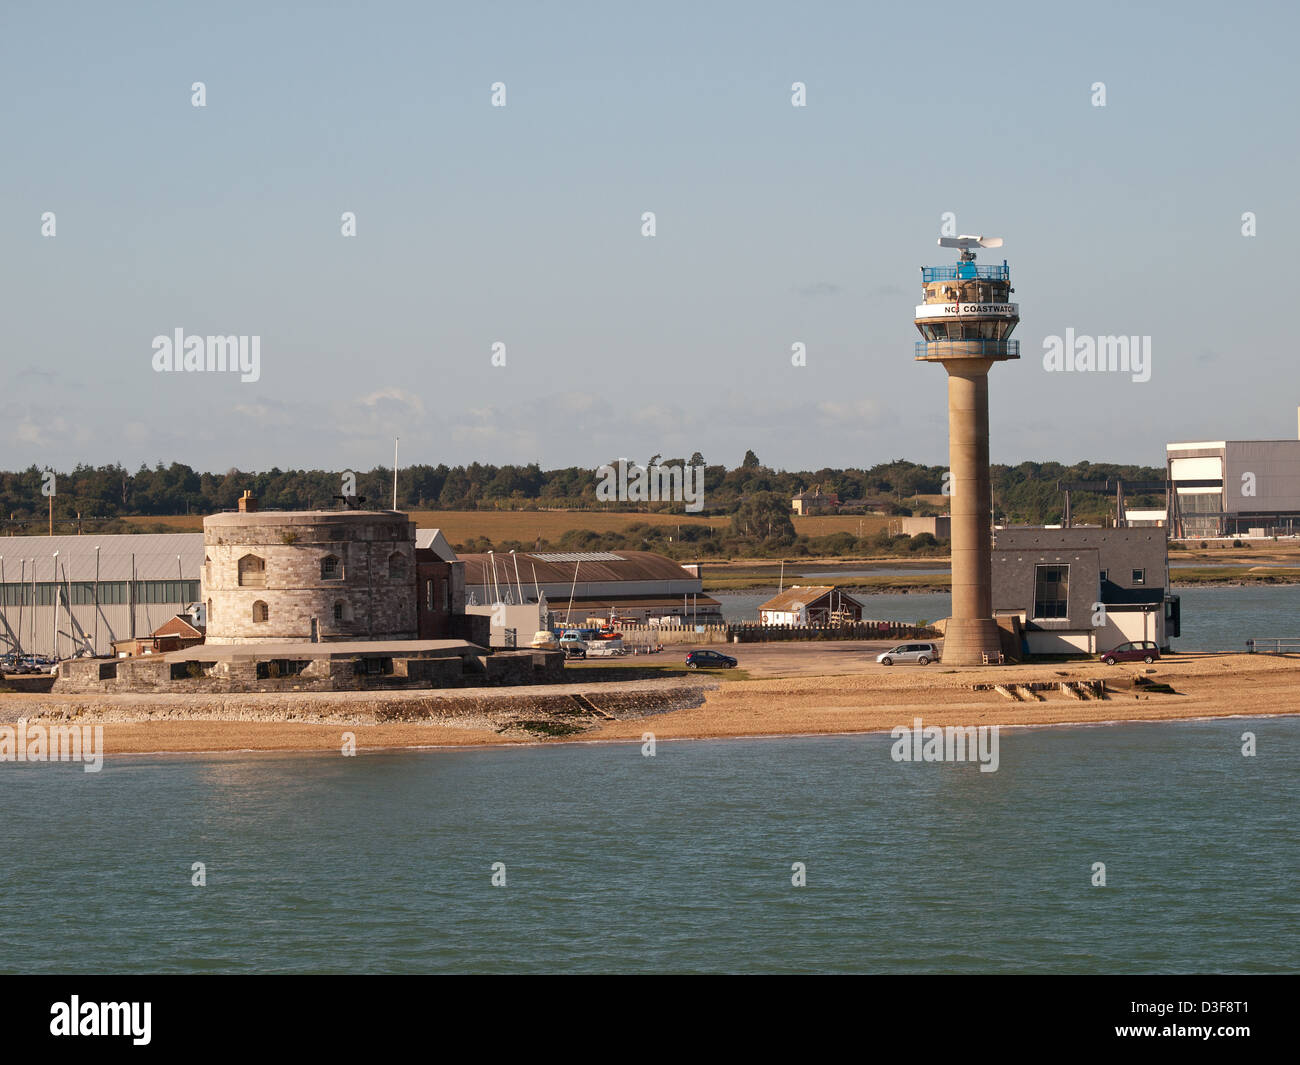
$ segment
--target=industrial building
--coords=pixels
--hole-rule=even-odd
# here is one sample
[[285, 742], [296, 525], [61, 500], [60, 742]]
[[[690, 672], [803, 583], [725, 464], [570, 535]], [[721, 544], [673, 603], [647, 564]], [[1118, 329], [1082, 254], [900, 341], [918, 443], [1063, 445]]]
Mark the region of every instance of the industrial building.
[[703, 592], [699, 565], [686, 566], [652, 552], [622, 551], [618, 552], [524, 552], [469, 554], [460, 557], [465, 566], [466, 608], [468, 612], [501, 603], [511, 607], [548, 601], [553, 625], [584, 623], [589, 616], [618, 624], [700, 625], [722, 623], [721, 603]]
[[[179, 534], [18, 536], [0, 537], [0, 647], [3, 653], [32, 654], [60, 658], [80, 653], [111, 654], [114, 641], [125, 641], [147, 636], [176, 615], [185, 614], [200, 603], [200, 572], [205, 554], [202, 533]], [[195, 616], [199, 624], [204, 623], [201, 610]]]
[[1300, 534], [1300, 439], [1295, 440], [1205, 441], [1167, 444], [1167, 476], [1170, 483], [1169, 524], [1172, 538], [1257, 537]]
[[947, 515], [934, 515], [932, 516], [921, 516], [903, 517], [897, 520], [897, 526], [899, 534], [909, 537], [927, 533], [939, 540], [946, 540], [951, 538], [951, 517]]
[[1169, 594], [1167, 542], [1162, 528], [1039, 527], [997, 528], [992, 556], [993, 609], [1002, 624], [1018, 617], [1024, 654], [1098, 654], [1131, 640], [1152, 640], [1167, 651], [1170, 639], [1179, 636], [1180, 608], [1178, 596]]

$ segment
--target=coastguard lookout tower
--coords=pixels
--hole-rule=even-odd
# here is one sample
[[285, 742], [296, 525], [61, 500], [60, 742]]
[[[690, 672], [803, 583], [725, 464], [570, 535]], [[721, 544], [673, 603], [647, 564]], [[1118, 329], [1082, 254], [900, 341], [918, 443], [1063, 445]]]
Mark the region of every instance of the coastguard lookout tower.
[[953, 665], [976, 665], [999, 660], [999, 632], [992, 616], [991, 573], [991, 493], [989, 467], [988, 371], [994, 363], [1019, 358], [1019, 343], [1008, 339], [1019, 321], [1018, 306], [1008, 301], [1012, 290], [1006, 260], [999, 266], [977, 266], [974, 248], [1000, 248], [1002, 239], [964, 236], [938, 239], [939, 246], [960, 249], [960, 260], [953, 266], [922, 267], [923, 303], [916, 307], [915, 324], [924, 339], [916, 344], [916, 360], [941, 363], [948, 372], [952, 581], [952, 612], [945, 634], [943, 661]]

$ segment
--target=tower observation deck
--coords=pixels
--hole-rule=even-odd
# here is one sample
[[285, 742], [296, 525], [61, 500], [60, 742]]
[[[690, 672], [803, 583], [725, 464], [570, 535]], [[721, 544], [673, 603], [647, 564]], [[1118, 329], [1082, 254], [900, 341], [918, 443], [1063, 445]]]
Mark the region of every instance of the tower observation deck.
[[974, 249], [1001, 247], [1001, 238], [964, 237], [939, 239], [939, 245], [961, 249], [960, 261], [949, 267], [922, 267], [923, 302], [916, 307], [915, 324], [923, 339], [915, 344], [915, 360], [941, 363], [948, 372], [952, 581], [952, 612], [945, 631], [943, 661], [955, 665], [976, 665], [996, 660], [1000, 649], [999, 631], [992, 617], [991, 576], [991, 497], [989, 458], [988, 371], [995, 362], [1019, 359], [1019, 342], [1009, 339], [1019, 321], [1018, 305], [1010, 302], [1012, 290], [1008, 265], [977, 266]]

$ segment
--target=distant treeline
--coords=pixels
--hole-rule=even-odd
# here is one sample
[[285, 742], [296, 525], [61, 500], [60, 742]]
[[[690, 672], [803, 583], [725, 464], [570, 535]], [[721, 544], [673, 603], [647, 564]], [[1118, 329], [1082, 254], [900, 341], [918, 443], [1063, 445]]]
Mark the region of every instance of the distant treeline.
[[[708, 465], [698, 451], [688, 459], [650, 456], [641, 465], [705, 465], [703, 513], [685, 514], [681, 503], [622, 504], [598, 502], [595, 490], [599, 477], [596, 466], [544, 470], [538, 465], [404, 466], [397, 473], [397, 504], [404, 509], [492, 510], [571, 509], [599, 511], [642, 510], [683, 513], [682, 537], [727, 538], [739, 543], [792, 546], [796, 536], [789, 518], [791, 496], [814, 487], [845, 500], [865, 501], [871, 509], [892, 514], [933, 513], [944, 508], [916, 502], [916, 495], [940, 495], [946, 468], [896, 460], [868, 468], [778, 471], [765, 467], [751, 450], [739, 466]], [[204, 514], [234, 508], [241, 493], [251, 489], [265, 509], [306, 509], [335, 507], [349, 471], [293, 470], [198, 472], [179, 462], [130, 472], [121, 465], [82, 466], [53, 475], [34, 466], [24, 471], [0, 473], [0, 502], [8, 527], [41, 532], [47, 517], [48, 491], [53, 486], [56, 530], [66, 532], [79, 515], [85, 528], [109, 531], [120, 517]], [[1061, 519], [1062, 497], [1055, 484], [1060, 480], [1163, 479], [1163, 468], [1084, 463], [1027, 463], [992, 467], [994, 506], [999, 519], [1014, 523], [1052, 523]], [[392, 469], [381, 467], [355, 474], [356, 491], [375, 507], [391, 505]], [[1114, 501], [1098, 495], [1075, 495], [1073, 509], [1076, 522], [1102, 521]], [[687, 526], [692, 519], [713, 514], [731, 517], [730, 529], [711, 532], [701, 523]], [[1132, 505], [1158, 505], [1158, 498], [1129, 497]]]

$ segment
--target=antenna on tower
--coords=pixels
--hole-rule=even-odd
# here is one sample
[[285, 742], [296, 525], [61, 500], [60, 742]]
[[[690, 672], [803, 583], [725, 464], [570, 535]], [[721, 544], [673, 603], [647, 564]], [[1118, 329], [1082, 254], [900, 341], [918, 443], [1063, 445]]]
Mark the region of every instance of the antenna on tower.
[[974, 248], [981, 248], [989, 249], [1001, 247], [1003, 243], [1002, 238], [967, 235], [962, 235], [955, 238], [949, 237], [939, 237], [938, 246], [949, 248], [956, 248], [961, 250], [961, 261], [973, 261], [975, 257]]

